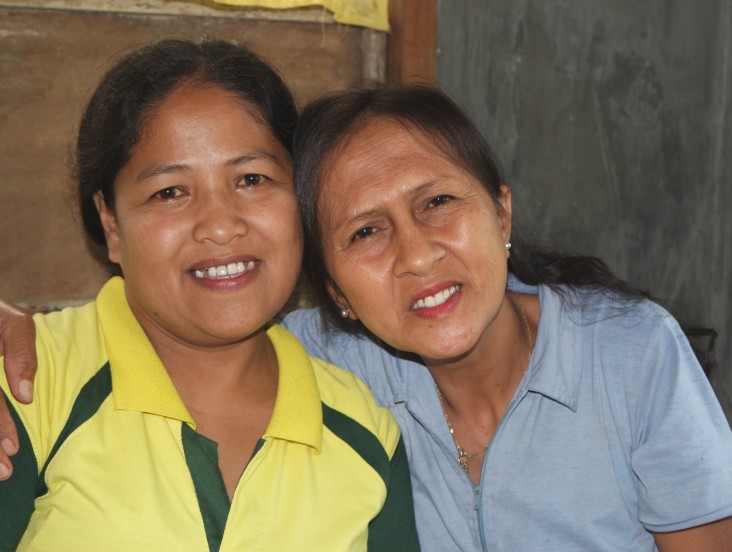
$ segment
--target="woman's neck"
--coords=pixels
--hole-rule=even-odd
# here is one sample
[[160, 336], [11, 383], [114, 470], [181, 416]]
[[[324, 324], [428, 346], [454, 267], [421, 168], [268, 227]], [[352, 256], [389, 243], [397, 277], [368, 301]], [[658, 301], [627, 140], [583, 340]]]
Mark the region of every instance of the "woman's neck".
[[241, 399], [250, 396], [259, 397], [274, 385], [275, 392], [278, 371], [276, 355], [272, 344], [263, 329], [255, 334], [239, 342], [212, 347], [200, 347], [182, 344], [173, 340], [156, 340], [153, 345], [177, 389], [184, 403], [189, 409], [198, 405], [224, 405], [229, 402], [226, 397]]
[[211, 348], [184, 347], [170, 342], [153, 344], [169, 374], [186, 408], [196, 424], [196, 431], [217, 443], [218, 464], [228, 496], [232, 498], [242, 473], [251, 457], [271, 418], [277, 394], [279, 372], [275, 349], [263, 330], [243, 341], [226, 346]]
[[534, 296], [521, 295], [508, 292], [491, 327], [487, 328], [476, 346], [460, 358], [441, 362], [425, 362], [436, 383], [439, 400], [458, 453], [463, 458], [461, 463], [474, 483], [478, 482], [484, 453], [511, 401], [529, 365], [538, 323], [538, 302]]

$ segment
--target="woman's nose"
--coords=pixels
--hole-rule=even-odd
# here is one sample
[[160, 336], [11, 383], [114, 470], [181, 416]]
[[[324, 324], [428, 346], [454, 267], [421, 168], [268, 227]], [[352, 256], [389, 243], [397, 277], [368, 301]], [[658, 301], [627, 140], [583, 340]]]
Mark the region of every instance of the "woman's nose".
[[194, 238], [198, 241], [209, 241], [218, 245], [225, 245], [237, 238], [246, 235], [248, 227], [243, 209], [230, 194], [220, 193], [211, 193], [204, 196], [199, 196], [194, 231]]
[[434, 268], [445, 255], [445, 250], [435, 233], [439, 230], [413, 220], [412, 222], [397, 229], [395, 233], [395, 254], [394, 271], [397, 276], [408, 275], [426, 276], [430, 274]]

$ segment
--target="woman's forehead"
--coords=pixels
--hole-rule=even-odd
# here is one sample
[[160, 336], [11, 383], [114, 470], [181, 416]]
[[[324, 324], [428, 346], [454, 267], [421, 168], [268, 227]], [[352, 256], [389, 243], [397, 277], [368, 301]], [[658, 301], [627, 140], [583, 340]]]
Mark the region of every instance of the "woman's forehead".
[[327, 169], [336, 166], [348, 166], [365, 159], [372, 158], [385, 162], [397, 159], [407, 152], [432, 156], [437, 155], [453, 163], [453, 153], [441, 137], [429, 134], [426, 130], [410, 122], [394, 117], [377, 115], [368, 117], [359, 121], [341, 139], [333, 149], [325, 165]]
[[[263, 149], [272, 148], [278, 151], [284, 148], [267, 124], [263, 120], [257, 109], [232, 92], [213, 84], [189, 84], [179, 87], [168, 95], [164, 100], [152, 108], [142, 122], [140, 136], [134, 148], [145, 146], [151, 139], [156, 138], [166, 141], [172, 136], [181, 136], [187, 131], [192, 136], [207, 134], [212, 141], [226, 136], [229, 141], [235, 141], [250, 145], [258, 145]], [[177, 144], [171, 142], [171, 147]]]

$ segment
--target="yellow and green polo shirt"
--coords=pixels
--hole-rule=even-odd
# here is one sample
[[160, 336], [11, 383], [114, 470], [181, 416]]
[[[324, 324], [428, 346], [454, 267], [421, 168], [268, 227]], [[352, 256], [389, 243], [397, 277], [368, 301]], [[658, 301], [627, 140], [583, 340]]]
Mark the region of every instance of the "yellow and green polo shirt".
[[413, 550], [418, 549], [407, 461], [398, 426], [389, 412], [377, 406], [365, 385], [352, 374], [309, 356], [292, 334], [275, 324], [267, 330], [279, 363], [278, 389], [272, 417], [229, 502], [218, 466], [216, 443], [198, 433], [168, 374], [126, 302], [123, 279], [112, 278], [92, 304], [35, 317], [39, 363], [33, 404], [23, 405], [12, 400], [3, 375], [0, 385], [19, 429], [22, 450], [14, 458], [14, 475], [0, 486], [0, 550], [72, 552], [91, 551], [290, 551]]

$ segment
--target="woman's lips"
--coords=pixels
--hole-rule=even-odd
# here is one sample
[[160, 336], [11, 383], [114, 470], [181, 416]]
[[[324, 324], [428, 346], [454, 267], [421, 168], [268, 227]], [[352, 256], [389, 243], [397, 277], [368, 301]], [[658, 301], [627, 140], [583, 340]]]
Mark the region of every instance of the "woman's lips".
[[240, 261], [192, 269], [191, 272], [196, 278], [203, 279], [215, 279], [217, 280], [234, 278], [252, 270], [257, 265], [256, 261], [249, 261], [247, 262]]
[[413, 303], [410, 309], [413, 311], [437, 307], [445, 303], [456, 293], [462, 288], [462, 284], [454, 284], [440, 290], [434, 294], [428, 295], [419, 299]]

